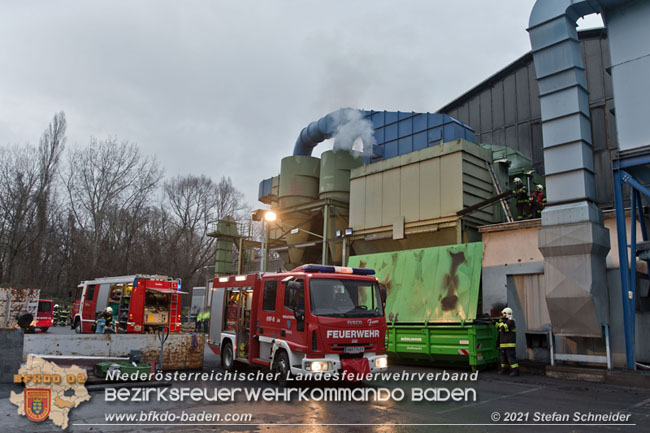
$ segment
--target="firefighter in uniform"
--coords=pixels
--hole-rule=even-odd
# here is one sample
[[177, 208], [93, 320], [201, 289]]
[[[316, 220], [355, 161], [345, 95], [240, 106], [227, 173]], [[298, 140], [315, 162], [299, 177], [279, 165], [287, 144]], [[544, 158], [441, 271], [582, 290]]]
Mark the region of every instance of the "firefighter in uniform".
[[500, 367], [499, 374], [506, 374], [509, 368], [511, 376], [519, 376], [519, 366], [516, 357], [516, 327], [515, 322], [512, 316], [512, 309], [507, 307], [502, 310], [502, 316], [496, 324], [498, 330], [499, 336], [498, 340], [500, 353]]
[[62, 312], [61, 310], [61, 314], [60, 318], [62, 326], [65, 326], [69, 325], [70, 319], [70, 308], [66, 306], [64, 306]]
[[209, 331], [210, 311], [208, 310], [206, 310], [203, 315], [203, 332], [207, 334]]
[[545, 206], [546, 202], [546, 198], [544, 193], [544, 189], [542, 185], [538, 184], [535, 191], [531, 195], [530, 199], [530, 203], [532, 208], [532, 213], [534, 218], [541, 218], [541, 213]]
[[[92, 331], [95, 333], [114, 333], [113, 328], [113, 318], [112, 309], [109, 305], [96, 319], [95, 322], [92, 326]], [[98, 325], [100, 325], [100, 320], [102, 321], [101, 325], [104, 327]]]
[[525, 218], [532, 218], [530, 206], [530, 200], [527, 188], [519, 177], [515, 177], [514, 180], [514, 190], [513, 192], [516, 200], [517, 214], [517, 220], [521, 220]]
[[54, 306], [53, 315], [54, 325], [56, 326], [60, 325], [60, 309], [58, 304], [55, 304]]

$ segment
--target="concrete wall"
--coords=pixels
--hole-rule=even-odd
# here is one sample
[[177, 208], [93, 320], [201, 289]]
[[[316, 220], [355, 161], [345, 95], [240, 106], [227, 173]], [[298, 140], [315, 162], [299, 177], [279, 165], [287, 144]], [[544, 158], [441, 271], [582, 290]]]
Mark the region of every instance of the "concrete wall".
[[537, 262], [518, 263], [499, 266], [484, 267], [482, 277], [482, 314], [488, 314], [493, 307], [498, 304], [507, 304], [512, 307], [510, 303], [512, 297], [508, 291], [508, 276], [514, 275], [543, 273], [544, 267], [543, 261], [535, 261]]
[[[143, 358], [149, 362], [158, 361], [161, 346], [156, 334], [101, 334], [73, 335], [37, 334], [26, 334], [24, 340], [24, 346], [21, 352], [24, 361], [29, 354], [40, 355], [120, 357], [125, 356], [132, 350], [140, 350], [143, 354]], [[205, 338], [201, 335], [185, 334], [170, 334], [165, 344], [163, 364], [164, 369], [183, 369], [202, 368]]]
[[2, 328], [0, 331], [0, 349], [2, 350], [2, 354], [0, 357], [0, 383], [13, 383], [13, 375], [17, 373], [21, 365], [23, 350], [23, 330], [10, 328], [8, 329]]
[[[482, 241], [484, 245], [484, 255], [483, 266], [488, 267], [508, 264], [527, 263], [539, 261], [543, 261], [543, 257], [538, 248], [538, 230], [541, 225], [541, 220], [527, 220], [522, 223], [493, 225], [481, 227]], [[608, 269], [620, 267], [618, 252], [618, 244], [615, 215], [615, 211], [604, 211], [604, 227], [609, 230], [611, 247], [606, 259], [606, 265]], [[629, 244], [631, 237], [631, 222], [628, 214], [626, 215], [627, 237]], [[637, 233], [641, 232], [641, 226], [637, 222]], [[646, 219], [646, 226], [650, 226], [650, 220]], [[643, 265], [640, 269], [644, 269]]]

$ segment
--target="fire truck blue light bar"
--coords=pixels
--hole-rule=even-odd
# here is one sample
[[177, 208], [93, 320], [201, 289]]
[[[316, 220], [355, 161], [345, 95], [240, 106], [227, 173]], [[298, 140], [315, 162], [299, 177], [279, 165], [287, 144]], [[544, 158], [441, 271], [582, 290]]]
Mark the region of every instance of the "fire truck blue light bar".
[[374, 275], [375, 273], [374, 269], [357, 268], [343, 267], [323, 265], [315, 265], [312, 264], [308, 265], [302, 265], [302, 272], [307, 272], [334, 273], [343, 273], [359, 275]]

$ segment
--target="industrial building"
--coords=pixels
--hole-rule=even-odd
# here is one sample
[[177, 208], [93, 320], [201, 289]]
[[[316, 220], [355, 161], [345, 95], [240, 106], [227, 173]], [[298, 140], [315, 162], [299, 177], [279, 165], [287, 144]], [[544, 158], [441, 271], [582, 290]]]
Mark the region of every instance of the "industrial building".
[[[278, 220], [266, 222], [264, 248], [279, 254], [286, 269], [306, 263], [347, 264], [350, 257], [483, 242], [482, 269], [476, 318], [506, 304], [514, 309], [518, 324], [517, 357], [547, 363], [566, 361], [635, 369], [638, 363], [650, 364], [650, 346], [645, 341], [650, 330], [650, 313], [646, 224], [650, 158], [649, 85], [650, 62], [648, 54], [650, 3], [640, 1], [538, 1], [531, 14], [529, 28], [532, 50], [434, 113], [394, 112], [343, 108], [307, 125], [299, 134], [293, 153], [281, 160], [279, 175], [260, 181], [259, 199], [274, 211]], [[513, 203], [493, 199], [512, 189], [515, 176], [523, 179], [529, 191], [537, 184], [545, 185], [549, 201], [540, 218], [512, 222]], [[601, 13], [607, 27], [576, 33], [576, 19], [592, 13]], [[311, 155], [315, 145], [332, 138], [345, 150], [327, 150], [319, 158]], [[362, 141], [340, 145], [339, 134], [353, 125]]]

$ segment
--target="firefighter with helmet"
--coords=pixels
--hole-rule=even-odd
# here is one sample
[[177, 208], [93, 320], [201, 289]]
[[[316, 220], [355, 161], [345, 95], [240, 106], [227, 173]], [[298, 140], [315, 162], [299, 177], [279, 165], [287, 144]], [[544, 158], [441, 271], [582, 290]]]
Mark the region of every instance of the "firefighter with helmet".
[[541, 213], [544, 208], [546, 204], [546, 198], [544, 192], [544, 188], [541, 184], [537, 184], [535, 191], [531, 194], [530, 201], [532, 212], [534, 218], [541, 218]]
[[60, 312], [61, 314], [60, 308], [58, 304], [55, 304], [53, 308], [53, 315], [54, 325], [57, 326], [60, 324]]
[[527, 188], [519, 177], [514, 177], [514, 188], [513, 193], [515, 197], [516, 201], [517, 213], [517, 220], [521, 220], [525, 218], [532, 218], [531, 210], [530, 205], [530, 200]]
[[70, 308], [64, 305], [60, 310], [60, 314], [59, 316], [60, 320], [60, 324], [61, 326], [65, 326], [69, 325], [70, 317]]
[[95, 333], [113, 333], [113, 318], [112, 309], [109, 305], [96, 319], [92, 327], [92, 331]]
[[506, 374], [510, 369], [510, 376], [519, 376], [519, 366], [516, 357], [516, 325], [512, 315], [513, 313], [511, 308], [507, 307], [502, 310], [500, 320], [495, 324], [499, 335], [498, 339], [500, 355], [500, 365], [499, 374]]

